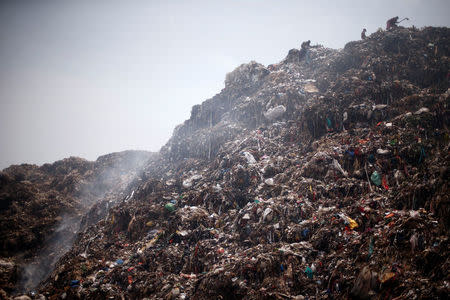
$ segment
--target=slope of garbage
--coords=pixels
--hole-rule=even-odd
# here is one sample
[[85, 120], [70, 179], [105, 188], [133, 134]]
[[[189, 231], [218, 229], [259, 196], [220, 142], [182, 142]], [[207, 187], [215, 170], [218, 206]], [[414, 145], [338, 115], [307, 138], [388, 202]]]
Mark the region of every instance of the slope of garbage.
[[33, 288], [51, 271], [54, 264], [71, 246], [83, 216], [93, 204], [110, 200], [114, 201], [135, 177], [142, 167], [154, 154], [142, 151], [126, 151], [102, 156], [94, 162], [75, 157], [71, 157], [54, 163], [40, 166], [25, 164], [12, 166], [3, 170], [0, 174], [0, 286], [6, 290], [11, 291], [18, 288]]
[[450, 30], [446, 28], [400, 28], [390, 31], [378, 31], [365, 40], [348, 43], [343, 50], [328, 49], [318, 45], [305, 49], [292, 49], [283, 61], [266, 67], [255, 62], [242, 65], [226, 76], [225, 87], [220, 93], [192, 109], [191, 117], [175, 129], [173, 136], [161, 150], [159, 158], [150, 161], [136, 179], [130, 183], [116, 205], [107, 208], [99, 202], [83, 218], [83, 231], [79, 233], [70, 251], [61, 258], [50, 275], [40, 286], [38, 293], [28, 295], [37, 299], [405, 299], [444, 299], [449, 293], [449, 142], [449, 84]]

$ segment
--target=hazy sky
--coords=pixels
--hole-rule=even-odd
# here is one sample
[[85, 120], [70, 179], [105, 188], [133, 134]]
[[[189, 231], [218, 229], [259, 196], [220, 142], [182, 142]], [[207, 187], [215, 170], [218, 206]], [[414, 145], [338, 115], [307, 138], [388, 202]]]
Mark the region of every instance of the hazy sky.
[[12, 164], [27, 162], [40, 164], [57, 160], [70, 156], [79, 156], [92, 160], [102, 154], [129, 149], [140, 149], [156, 151], [169, 139], [175, 126], [189, 117], [191, 107], [213, 96], [223, 88], [225, 75], [240, 64], [254, 60], [266, 65], [281, 61], [291, 48], [298, 47], [304, 39], [333, 48], [342, 48], [346, 42], [359, 39], [361, 28], [366, 27], [369, 34], [384, 26], [387, 19], [396, 15], [412, 19], [405, 26], [449, 26], [450, 0], [441, 0], [312, 1], [253, 0], [157, 1], [94, 1], [40, 1], [2, 0], [0, 4], [0, 169]]

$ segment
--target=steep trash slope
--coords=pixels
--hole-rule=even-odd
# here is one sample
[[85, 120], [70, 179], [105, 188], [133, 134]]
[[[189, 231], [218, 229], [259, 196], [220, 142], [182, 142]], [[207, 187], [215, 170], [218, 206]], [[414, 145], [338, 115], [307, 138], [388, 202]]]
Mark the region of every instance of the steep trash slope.
[[176, 128], [171, 139], [161, 150], [161, 159], [151, 161], [137, 179], [126, 188], [127, 194], [98, 221], [86, 222], [85, 231], [79, 234], [71, 250], [60, 259], [52, 273], [38, 291], [50, 299], [143, 299], [348, 299], [440, 299], [449, 294], [449, 250], [448, 240], [449, 218], [448, 180], [449, 176], [449, 28], [401, 28], [388, 32], [378, 31], [366, 40], [348, 43], [341, 51], [314, 46], [305, 53], [294, 48], [282, 62], [266, 67], [254, 62], [241, 66], [226, 76], [225, 87], [219, 94], [192, 109], [191, 118]]

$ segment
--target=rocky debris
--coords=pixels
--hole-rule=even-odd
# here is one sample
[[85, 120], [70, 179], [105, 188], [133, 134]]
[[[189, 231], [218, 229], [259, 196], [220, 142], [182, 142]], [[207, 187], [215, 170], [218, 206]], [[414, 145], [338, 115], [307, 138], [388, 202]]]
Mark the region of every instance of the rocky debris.
[[[425, 299], [443, 299], [449, 294], [449, 149], [449, 28], [409, 29], [400, 27], [388, 32], [378, 31], [363, 41], [351, 42], [341, 51], [316, 46], [305, 49], [297, 60], [292, 49], [285, 60], [266, 68], [253, 62], [242, 66], [227, 76], [225, 89], [216, 96], [193, 108], [191, 118], [177, 128], [158, 159], [149, 162], [140, 176], [129, 184], [121, 200], [113, 207], [95, 205], [86, 216], [99, 216], [87, 222], [70, 251], [62, 257], [38, 291], [48, 298], [89, 299]], [[277, 118], [266, 118], [268, 111], [277, 112]]]

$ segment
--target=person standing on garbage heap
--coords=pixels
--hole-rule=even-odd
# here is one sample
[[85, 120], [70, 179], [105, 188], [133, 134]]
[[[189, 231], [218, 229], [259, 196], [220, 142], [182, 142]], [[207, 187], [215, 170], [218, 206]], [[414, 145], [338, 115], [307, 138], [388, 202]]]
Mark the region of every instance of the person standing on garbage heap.
[[298, 56], [300, 60], [302, 59], [308, 54], [307, 51], [310, 47], [310, 43], [311, 41], [309, 40], [307, 41], [306, 41], [301, 44], [301, 48]]
[[307, 63], [309, 60], [309, 55], [308, 50], [311, 46], [310, 45], [311, 41], [309, 40], [301, 43], [301, 49], [299, 55], [300, 60], [301, 59], [306, 56]]
[[[390, 30], [394, 28], [399, 27], [397, 26], [401, 21], [398, 21], [399, 17], [397, 16], [395, 17], [394, 17], [388, 20], [386, 24], [386, 30]], [[403, 20], [402, 18], [402, 21], [404, 20], [408, 20], [408, 18], [404, 18]]]
[[311, 41], [310, 40], [303, 42], [301, 45], [301, 49], [306, 51], [309, 47], [310, 49], [310, 45]]
[[366, 39], [366, 30], [365, 27], [361, 33], [361, 39], [364, 40]]

